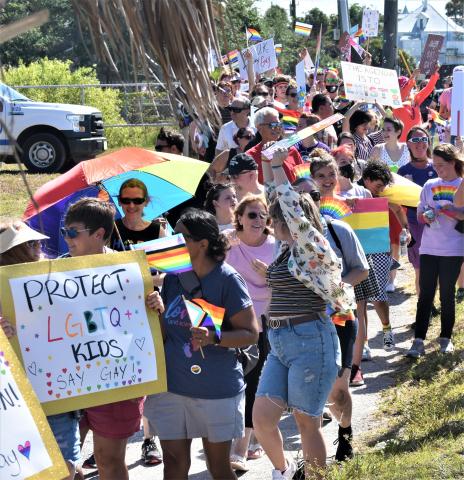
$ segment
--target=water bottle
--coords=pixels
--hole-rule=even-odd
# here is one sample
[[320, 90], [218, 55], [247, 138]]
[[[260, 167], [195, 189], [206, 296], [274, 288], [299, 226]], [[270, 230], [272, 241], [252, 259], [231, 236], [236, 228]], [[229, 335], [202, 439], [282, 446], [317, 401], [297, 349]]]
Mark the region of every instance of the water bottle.
[[407, 254], [407, 248], [408, 236], [409, 238], [408, 232], [406, 228], [403, 228], [401, 232], [399, 237], [400, 243], [400, 255], [402, 256], [406, 256]]
[[436, 217], [435, 213], [433, 209], [429, 207], [428, 209], [424, 211], [424, 215], [430, 220], [431, 220], [431, 223], [429, 224], [430, 228], [435, 229], [441, 228], [440, 227], [440, 225]]

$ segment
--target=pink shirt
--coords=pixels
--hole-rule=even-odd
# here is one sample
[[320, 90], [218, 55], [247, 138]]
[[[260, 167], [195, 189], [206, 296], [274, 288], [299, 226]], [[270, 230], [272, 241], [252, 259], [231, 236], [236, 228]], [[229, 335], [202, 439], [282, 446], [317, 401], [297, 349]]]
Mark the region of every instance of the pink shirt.
[[448, 111], [451, 112], [451, 102], [452, 88], [451, 88], [444, 89], [439, 98], [439, 102], [440, 104], [445, 106]]

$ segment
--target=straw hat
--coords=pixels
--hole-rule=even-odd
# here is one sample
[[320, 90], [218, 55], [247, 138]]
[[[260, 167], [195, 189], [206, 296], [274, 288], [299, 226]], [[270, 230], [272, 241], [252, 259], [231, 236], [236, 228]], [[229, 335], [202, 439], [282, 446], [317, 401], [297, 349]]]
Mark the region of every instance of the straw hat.
[[0, 235], [0, 254], [2, 254], [14, 247], [32, 240], [44, 240], [50, 238], [32, 229], [26, 224], [23, 222], [19, 221], [7, 227]]

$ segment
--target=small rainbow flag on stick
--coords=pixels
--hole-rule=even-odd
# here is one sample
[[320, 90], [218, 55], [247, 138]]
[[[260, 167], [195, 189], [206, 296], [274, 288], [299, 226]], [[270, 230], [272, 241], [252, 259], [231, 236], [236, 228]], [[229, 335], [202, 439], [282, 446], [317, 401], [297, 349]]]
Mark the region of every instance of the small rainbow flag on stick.
[[195, 298], [189, 301], [184, 299], [192, 324], [192, 325], [197, 326], [212, 327], [220, 339], [221, 336], [221, 328], [225, 312], [225, 309], [214, 305], [201, 298]]
[[275, 52], [278, 57], [282, 52], [282, 44], [275, 44]]
[[333, 219], [338, 220], [352, 214], [351, 210], [345, 202], [333, 197], [322, 197], [320, 203], [320, 214], [328, 216]]
[[246, 33], [247, 41], [254, 41], [259, 42], [263, 40], [259, 32], [256, 30], [252, 28], [246, 28]]
[[436, 201], [444, 201], [453, 202], [455, 193], [456, 193], [457, 189], [457, 187], [450, 185], [448, 186], [442, 185], [440, 186], [432, 187], [433, 200]]
[[309, 37], [313, 28], [312, 25], [301, 22], [295, 22], [295, 33], [304, 36]]
[[192, 270], [191, 260], [182, 234], [178, 234], [173, 236], [160, 238], [156, 240], [131, 245], [131, 250], [144, 250], [147, 256], [147, 260], [150, 266], [162, 272], [177, 274]]
[[227, 64], [228, 63], [238, 63], [238, 58], [239, 52], [238, 50], [234, 50], [222, 56], [223, 63]]

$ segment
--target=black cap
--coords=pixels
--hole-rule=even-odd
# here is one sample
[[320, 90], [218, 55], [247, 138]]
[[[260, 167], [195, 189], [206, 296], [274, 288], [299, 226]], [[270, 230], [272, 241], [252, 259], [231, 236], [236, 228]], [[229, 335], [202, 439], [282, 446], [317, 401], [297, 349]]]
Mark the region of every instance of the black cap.
[[273, 79], [268, 77], [261, 77], [258, 83], [263, 84], [267, 86], [272, 87], [273, 85]]
[[229, 163], [228, 168], [229, 175], [237, 175], [244, 171], [253, 170], [258, 170], [258, 166], [254, 159], [246, 153], [241, 153], [236, 155], [231, 159]]

